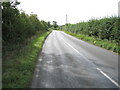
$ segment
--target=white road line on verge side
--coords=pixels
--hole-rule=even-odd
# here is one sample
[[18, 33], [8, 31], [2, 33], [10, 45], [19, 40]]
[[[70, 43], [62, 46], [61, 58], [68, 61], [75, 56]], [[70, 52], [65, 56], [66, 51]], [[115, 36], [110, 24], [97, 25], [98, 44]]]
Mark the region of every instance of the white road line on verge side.
[[102, 69], [97, 68], [98, 72], [99, 70], [100, 72], [101, 73], [113, 83], [118, 87], [120, 88], [120, 85], [117, 85], [119, 84], [112, 79], [105, 73], [101, 70]]
[[[115, 85], [119, 88], [120, 88], [120, 85], [112, 79], [105, 73], [101, 70], [102, 69], [97, 68], [98, 71], [107, 78]], [[82, 58], [84, 58], [89, 61], [89, 60], [76, 49], [71, 45], [68, 43], [61, 37], [62, 40], [74, 50], [79, 54], [82, 56], [84, 57]]]

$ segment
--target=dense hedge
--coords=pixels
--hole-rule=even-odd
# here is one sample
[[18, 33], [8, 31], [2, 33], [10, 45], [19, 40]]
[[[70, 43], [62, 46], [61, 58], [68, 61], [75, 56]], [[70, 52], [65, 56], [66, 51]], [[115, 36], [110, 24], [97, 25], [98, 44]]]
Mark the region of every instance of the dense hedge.
[[106, 49], [117, 53], [120, 54], [120, 45], [119, 47], [118, 43], [115, 43], [114, 41], [114, 43], [107, 40], [108, 39], [100, 40], [99, 38], [95, 38], [95, 37], [82, 34], [76, 34], [69, 32], [65, 30], [63, 30], [64, 32], [73, 36], [77, 38], [88, 42], [92, 44]]
[[111, 17], [109, 18], [105, 18], [98, 20], [96, 19], [90, 20], [87, 22], [82, 22], [75, 24], [71, 24], [63, 25], [62, 28], [63, 29], [71, 32], [77, 34], [82, 34], [96, 37], [102, 40], [105, 39], [106, 39], [113, 42], [119, 42], [120, 40], [119, 33], [120, 35], [120, 30], [117, 28], [120, 28], [120, 18], [116, 17]]
[[35, 37], [35, 36], [39, 34], [39, 35], [43, 35], [41, 34], [44, 33], [48, 31], [48, 22], [42, 21], [39, 20], [36, 14], [31, 14], [29, 15], [22, 11], [20, 11], [17, 9], [17, 5], [21, 4], [18, 2], [12, 1], [14, 2], [3, 2], [2, 5], [2, 54], [3, 52], [2, 57], [4, 62], [5, 61], [13, 55], [16, 55], [12, 53], [16, 52], [15, 51], [17, 52], [21, 50], [21, 48], [25, 47], [28, 43], [29, 45], [30, 40]]
[[3, 44], [4, 42], [7, 43], [5, 42], [10, 43], [19, 43], [23, 42], [27, 39], [34, 35], [35, 33], [39, 31], [43, 32], [47, 30], [48, 28], [47, 22], [43, 21], [38, 21], [40, 20], [36, 17], [38, 16], [34, 14], [28, 15], [24, 12], [20, 12], [17, 8], [16, 6], [20, 3], [18, 2], [3, 2], [2, 5], [3, 9], [2, 7], [2, 18], [3, 22], [2, 24], [2, 28]]

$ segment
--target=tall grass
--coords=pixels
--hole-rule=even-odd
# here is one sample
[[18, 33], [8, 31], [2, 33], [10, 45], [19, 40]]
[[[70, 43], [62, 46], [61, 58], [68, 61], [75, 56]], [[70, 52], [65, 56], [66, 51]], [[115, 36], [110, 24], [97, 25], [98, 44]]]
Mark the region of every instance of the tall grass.
[[28, 44], [23, 47], [19, 50], [15, 50], [11, 52], [7, 52], [7, 57], [2, 58], [7, 60], [4, 60], [3, 62], [3, 75], [2, 73], [3, 77], [2, 82], [3, 88], [25, 88], [29, 87], [30, 81], [32, 80], [33, 74], [35, 68], [37, 57], [39, 53], [42, 48], [42, 46], [46, 37], [48, 36], [51, 31], [47, 32], [43, 32], [42, 34], [38, 34], [36, 37], [36, 35], [29, 40]]

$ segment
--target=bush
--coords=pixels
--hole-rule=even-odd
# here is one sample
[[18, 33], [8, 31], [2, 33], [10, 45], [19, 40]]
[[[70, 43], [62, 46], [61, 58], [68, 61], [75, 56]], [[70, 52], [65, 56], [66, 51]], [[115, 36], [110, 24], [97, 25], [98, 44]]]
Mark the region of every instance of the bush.
[[[117, 44], [120, 40], [119, 34], [120, 32], [118, 28], [120, 28], [119, 24], [120, 22], [120, 18], [116, 17], [111, 17], [109, 18], [104, 18], [99, 20], [95, 19], [90, 20], [87, 22], [82, 22], [75, 24], [71, 24], [63, 25], [62, 28], [64, 30], [66, 30], [73, 33], [78, 34], [82, 34], [90, 36], [94, 36], [96, 39], [96, 37], [103, 40], [104, 39], [108, 40], [112, 42], [117, 42]], [[66, 28], [67, 26], [67, 30]]]
[[[26, 12], [21, 12], [20, 14], [19, 10], [16, 7], [16, 5], [20, 4], [17, 2], [3, 2], [2, 5], [3, 6], [2, 11], [2, 18], [3, 20], [2, 27], [3, 25], [2, 30], [3, 41], [9, 43], [21, 43], [25, 41], [27, 39], [34, 35], [39, 31], [43, 32], [47, 30], [48, 29], [47, 22], [43, 21], [41, 21], [38, 19], [36, 14], [34, 14], [28, 15], [24, 13]], [[19, 4], [16, 4], [17, 3]]]

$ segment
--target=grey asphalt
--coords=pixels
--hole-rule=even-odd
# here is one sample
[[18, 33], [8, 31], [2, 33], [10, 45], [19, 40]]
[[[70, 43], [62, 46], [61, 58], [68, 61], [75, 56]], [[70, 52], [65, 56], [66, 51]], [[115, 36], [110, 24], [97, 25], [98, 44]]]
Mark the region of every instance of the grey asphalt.
[[[35, 70], [34, 76], [32, 81], [31, 88], [117, 88], [117, 86], [110, 80], [111, 79], [116, 82], [118, 82], [118, 55], [115, 53], [101, 48], [88, 43], [84, 41], [78, 39], [65, 33], [62, 31], [57, 31], [53, 30], [51, 34], [49, 35], [45, 41], [41, 54], [39, 56]], [[100, 70], [103, 72], [108, 76], [111, 78], [109, 79], [106, 76], [101, 73]], [[101, 69], [99, 70], [97, 68]]]

